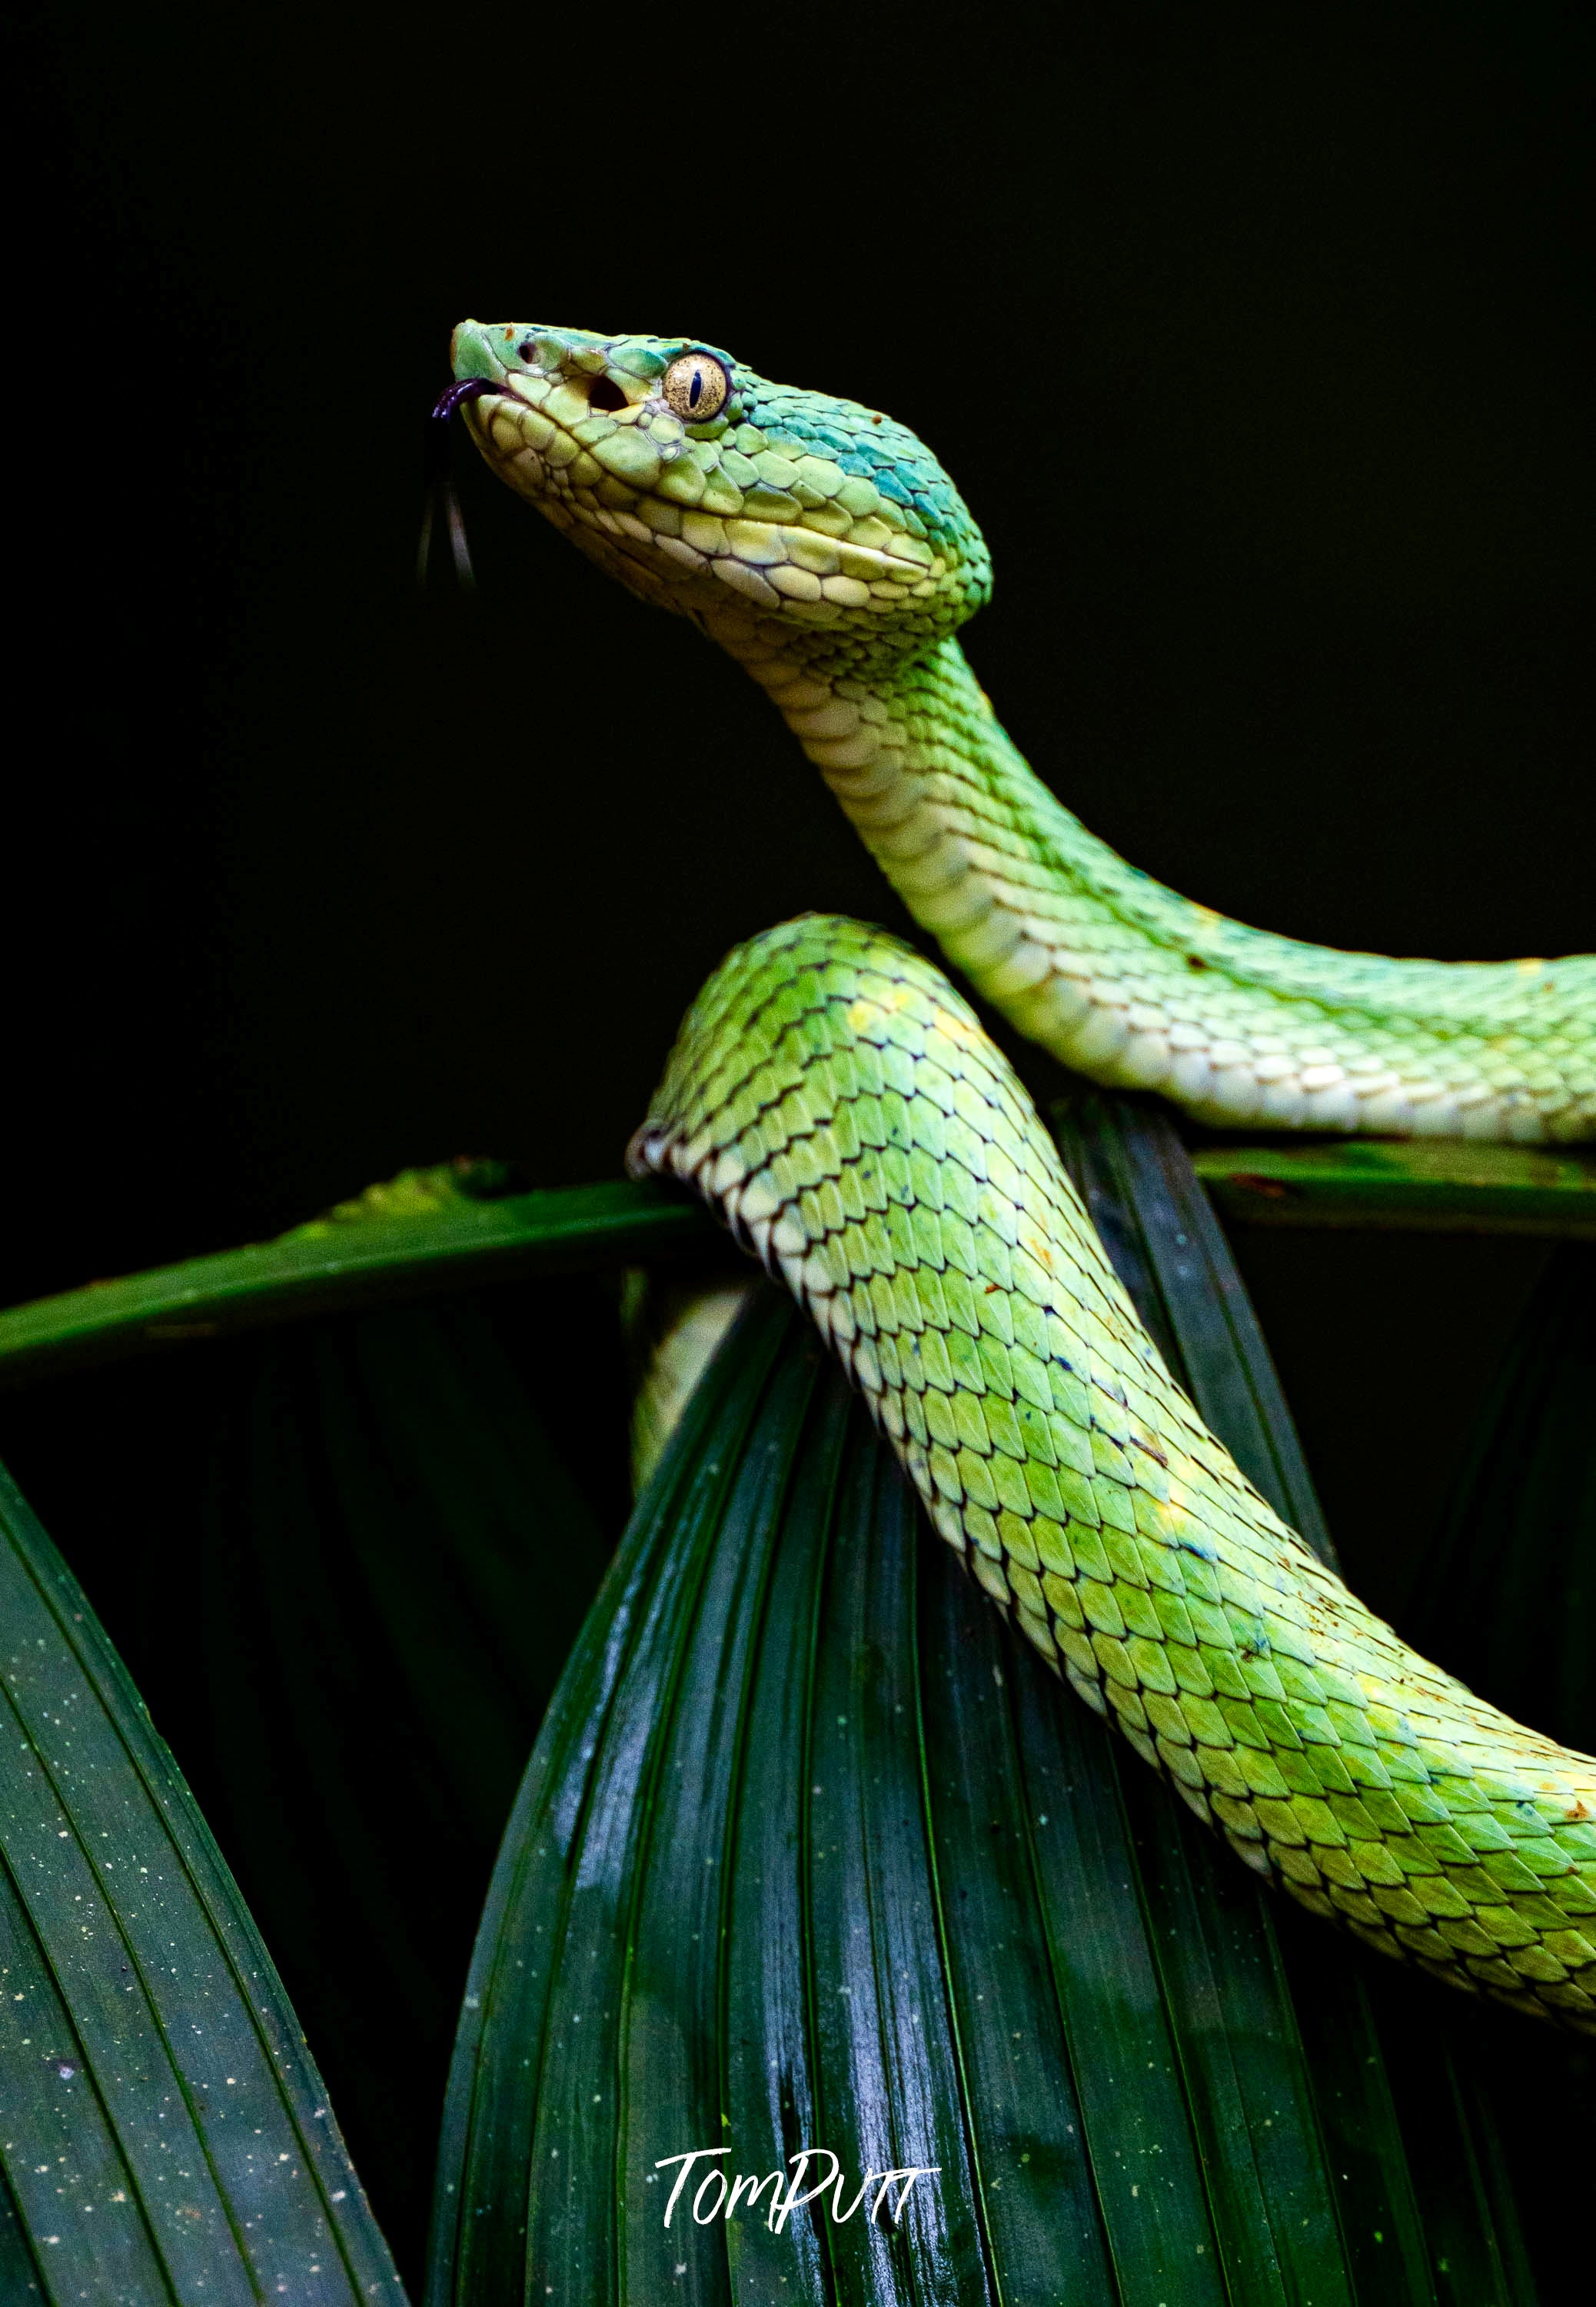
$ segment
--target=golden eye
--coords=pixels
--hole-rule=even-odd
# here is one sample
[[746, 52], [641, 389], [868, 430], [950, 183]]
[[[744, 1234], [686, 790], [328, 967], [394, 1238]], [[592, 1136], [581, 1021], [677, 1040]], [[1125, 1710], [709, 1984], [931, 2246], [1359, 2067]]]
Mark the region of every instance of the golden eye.
[[730, 379], [721, 363], [709, 353], [696, 351], [679, 356], [665, 371], [661, 388], [670, 408], [687, 424], [706, 423], [720, 412], [730, 394]]

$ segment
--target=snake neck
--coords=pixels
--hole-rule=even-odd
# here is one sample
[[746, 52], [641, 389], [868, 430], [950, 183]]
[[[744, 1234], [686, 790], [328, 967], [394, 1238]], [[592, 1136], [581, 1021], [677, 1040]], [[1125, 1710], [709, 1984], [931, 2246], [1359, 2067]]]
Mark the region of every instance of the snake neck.
[[770, 695], [910, 912], [986, 998], [1021, 1032], [1066, 1064], [1108, 1085], [1161, 1090], [1199, 1119], [1221, 1125], [1517, 1140], [1596, 1137], [1596, 958], [1488, 964], [1406, 961], [1318, 948], [1238, 924], [1156, 882], [1087, 830], [1037, 777], [1001, 726], [955, 639], [883, 668], [835, 663], [754, 618], [713, 632]]

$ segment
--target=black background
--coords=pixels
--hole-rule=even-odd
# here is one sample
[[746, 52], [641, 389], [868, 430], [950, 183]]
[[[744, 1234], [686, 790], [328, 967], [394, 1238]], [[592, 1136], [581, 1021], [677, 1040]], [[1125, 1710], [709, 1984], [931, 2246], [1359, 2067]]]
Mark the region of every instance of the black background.
[[885, 406], [923, 432], [952, 470], [994, 545], [998, 591], [969, 645], [1000, 711], [1040, 770], [1098, 832], [1185, 892], [1263, 925], [1335, 944], [1457, 956], [1578, 949], [1593, 940], [1584, 613], [1590, 527], [1588, 192], [1592, 46], [1571, 11], [1457, 8], [1159, 16], [1099, 6], [926, 28], [920, 11], [547, 12], [221, 11], [156, 5], [47, 13], [24, 55], [40, 137], [11, 241], [29, 336], [13, 386], [13, 450], [32, 505], [11, 556], [38, 622], [14, 679], [38, 712], [12, 773], [6, 913], [12, 1180], [4, 1295], [13, 1298], [260, 1233], [405, 1163], [476, 1147], [514, 1154], [541, 1179], [611, 1171], [699, 977], [734, 939], [806, 905], [895, 918], [891, 899], [813, 772], [749, 684], [686, 628], [632, 606], [476, 468], [462, 475], [482, 596], [471, 617], [412, 597], [422, 413], [445, 379], [448, 329], [463, 313], [702, 332], [764, 370]]
[[[422, 414], [445, 379], [448, 330], [462, 315], [700, 333], [764, 371], [889, 407], [935, 445], [988, 532], [998, 590], [968, 644], [997, 708], [1039, 770], [1098, 833], [1186, 893], [1261, 925], [1333, 944], [1464, 957], [1596, 944], [1589, 742], [1591, 16], [1558, 6], [966, 14], [933, 30], [919, 10], [218, 10], [155, 4], [22, 11], [15, 51], [31, 157], [11, 204], [13, 601], [4, 921], [8, 1126], [0, 1140], [0, 1301], [264, 1234], [396, 1168], [465, 1150], [509, 1154], [539, 1182], [613, 1173], [683, 1007], [729, 943], [806, 906], [906, 923], [834, 805], [753, 686], [687, 629], [630, 604], [474, 466], [461, 478], [482, 587], [474, 603], [414, 591]], [[1543, 1254], [1525, 1244], [1254, 1236], [1239, 1245], [1356, 1583], [1395, 1610], [1494, 1359]]]
[[[158, 4], [24, 13], [19, 62], [36, 140], [13, 214], [20, 605], [4, 913], [8, 1097], [0, 1299], [12, 1299], [263, 1234], [404, 1165], [470, 1149], [512, 1154], [540, 1182], [611, 1173], [696, 984], [736, 938], [807, 906], [905, 922], [817, 778], [749, 682], [686, 627], [632, 605], [474, 465], [461, 477], [482, 585], [475, 607], [414, 593], [422, 424], [463, 313], [699, 332], [764, 370], [882, 404], [921, 429], [952, 470], [994, 545], [998, 593], [968, 642], [997, 708], [1040, 770], [1097, 831], [1183, 891], [1257, 923], [1333, 944], [1459, 956], [1582, 949], [1596, 943], [1588, 699], [1592, 30], [1575, 8], [1003, 13], [928, 26], [918, 10], [408, 13], [362, 5], [248, 15]], [[1344, 1546], [1374, 1516], [1371, 1599], [1390, 1608], [1537, 1253], [1520, 1246], [1252, 1239], [1243, 1251]]]

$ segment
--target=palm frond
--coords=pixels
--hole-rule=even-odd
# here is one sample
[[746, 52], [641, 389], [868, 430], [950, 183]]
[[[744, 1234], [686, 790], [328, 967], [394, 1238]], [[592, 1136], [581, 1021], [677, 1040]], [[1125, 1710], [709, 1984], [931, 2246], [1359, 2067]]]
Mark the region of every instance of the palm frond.
[[403, 1173], [279, 1238], [81, 1288], [0, 1312], [0, 1387], [29, 1383], [35, 1377], [311, 1316], [443, 1293], [508, 1277], [564, 1272], [653, 1256], [714, 1238], [704, 1210], [649, 1180], [607, 1180], [590, 1186], [514, 1191], [506, 1164], [466, 1160]]
[[78, 1585], [9, 1479], [0, 1476], [0, 1615], [6, 1661], [0, 1711], [0, 2295], [131, 2303], [260, 2299], [282, 2290], [353, 2303], [400, 2297], [397, 2277], [352, 2168], [289, 2002], [212, 1838]]
[[[864, 1416], [784, 1306], [765, 1292], [726, 1343], [640, 1506], [537, 1745], [494, 1875], [450, 2080], [434, 2228], [430, 2307], [542, 2293], [576, 2301], [1000, 2301], [1445, 2303], [1524, 2307], [1535, 2297], [1489, 2114], [1455, 2066], [1440, 1990], [1399, 1978], [1406, 2010], [1370, 1986], [1371, 1957], [1270, 1900], [1004, 1631], [935, 1540]], [[1133, 1102], [1090, 1099], [1065, 1118], [1063, 1136], [1142, 1312], [1250, 1471], [1324, 1542], [1301, 1453], [1228, 1250], [1172, 1130]], [[727, 2220], [715, 2182], [663, 2221], [675, 2157], [696, 2148], [759, 2181], [819, 2147], [841, 2158], [841, 2196], [772, 2227], [769, 2191]], [[846, 2211], [864, 2173], [932, 2164], [897, 2225]]]
[[[453, 1169], [407, 1174], [276, 1244], [0, 1316], [0, 1360], [13, 1376], [143, 1349], [186, 1311], [207, 1332], [346, 1308], [208, 1358], [208, 1383], [163, 1387], [145, 1488], [162, 1499], [172, 1624], [208, 1692], [207, 1805], [299, 1996], [402, 2242], [427, 2145], [426, 2076], [457, 1992], [453, 1960], [528, 1740], [542, 1719], [479, 1932], [449, 2086], [433, 2226], [431, 2306], [555, 2293], [577, 2301], [1071, 2301], [1532, 2307], [1548, 2206], [1574, 2198], [1594, 2106], [1588, 2052], [1400, 1974], [1266, 1895], [1064, 1694], [956, 1572], [828, 1363], [774, 1292], [762, 1291], [705, 1378], [606, 1574], [616, 1502], [572, 1469], [623, 1471], [621, 1359], [592, 1284], [549, 1280], [425, 1308], [380, 1303], [476, 1277], [617, 1265], [703, 1242], [703, 1214], [656, 1188], [521, 1196]], [[4, 1614], [18, 1737], [0, 1771], [8, 1964], [31, 1962], [1, 2085], [0, 2295], [156, 2299], [257, 2280], [259, 2252], [324, 2250], [316, 2283], [396, 2280], [255, 1928], [104, 1635], [26, 1509], [7, 1491]], [[1500, 1701], [1590, 1740], [1592, 1253], [1562, 1250], [1525, 1325], [1404, 1630]], [[1253, 1480], [1327, 1554], [1329, 1543], [1269, 1357], [1207, 1193], [1152, 1102], [1087, 1094], [1054, 1113], [1062, 1145], [1144, 1320]], [[286, 2161], [242, 2213], [236, 2131], [196, 2086], [183, 2025], [215, 2028], [219, 1977], [267, 1982], [221, 2045], [255, 2031], [249, 2088], [277, 2096]], [[807, 2147], [837, 2153], [843, 2183], [772, 2231], [769, 2200], [696, 2226], [690, 2187], [664, 2226], [671, 2156], [721, 2144], [723, 2164], [762, 2180]], [[162, 2109], [182, 2093], [212, 2191], [162, 2226]], [[130, 1951], [142, 2032], [131, 2037], [74, 1934], [91, 1895]], [[134, 1819], [183, 1898], [123, 1917], [112, 1848]], [[68, 1445], [137, 1376], [124, 1426], [149, 1427], [150, 1370], [50, 1388]], [[853, 2203], [866, 2170], [934, 2162], [896, 2226]], [[137, 1934], [152, 1914], [183, 1955], [165, 1979]], [[581, 1363], [593, 1428], [573, 1437], [574, 1381], [561, 1360]], [[61, 1822], [27, 1824], [47, 1770]], [[113, 1446], [99, 1508], [126, 1488]]]

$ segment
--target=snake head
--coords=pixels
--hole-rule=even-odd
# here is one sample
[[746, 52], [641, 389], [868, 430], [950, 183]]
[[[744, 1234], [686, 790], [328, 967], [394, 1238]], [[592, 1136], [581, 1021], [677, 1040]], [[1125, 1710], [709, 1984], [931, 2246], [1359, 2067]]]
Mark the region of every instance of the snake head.
[[952, 632], [989, 596], [991, 564], [979, 531], [945, 472], [909, 429], [854, 402], [770, 382], [726, 353], [689, 337], [605, 336], [575, 329], [465, 322], [455, 331], [451, 356], [456, 382], [477, 386], [465, 419], [491, 468], [636, 595], [696, 622], [740, 656], [769, 651], [863, 668], [915, 655]]

